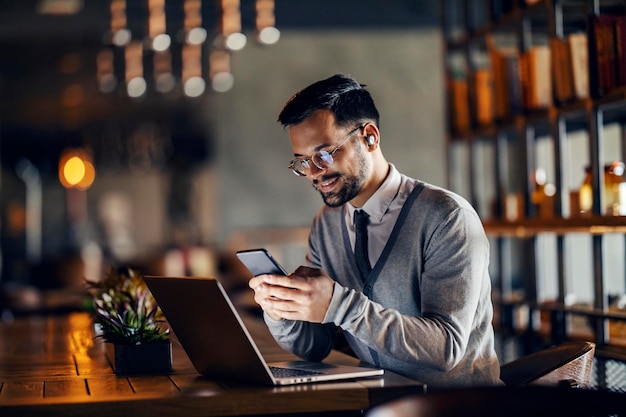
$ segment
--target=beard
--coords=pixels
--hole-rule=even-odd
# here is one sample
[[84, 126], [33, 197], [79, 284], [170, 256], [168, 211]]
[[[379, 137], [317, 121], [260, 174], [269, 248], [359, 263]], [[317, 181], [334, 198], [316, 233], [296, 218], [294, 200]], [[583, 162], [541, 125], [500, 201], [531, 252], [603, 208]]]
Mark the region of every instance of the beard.
[[325, 204], [330, 207], [338, 207], [348, 202], [357, 196], [360, 192], [367, 178], [367, 173], [368, 173], [365, 156], [360, 151], [356, 156], [355, 161], [357, 168], [357, 175], [349, 175], [338, 173], [322, 177], [319, 179], [314, 181], [312, 185], [317, 189], [316, 184], [331, 179], [337, 179], [343, 182], [343, 186], [338, 191], [334, 192], [324, 193], [318, 190]]

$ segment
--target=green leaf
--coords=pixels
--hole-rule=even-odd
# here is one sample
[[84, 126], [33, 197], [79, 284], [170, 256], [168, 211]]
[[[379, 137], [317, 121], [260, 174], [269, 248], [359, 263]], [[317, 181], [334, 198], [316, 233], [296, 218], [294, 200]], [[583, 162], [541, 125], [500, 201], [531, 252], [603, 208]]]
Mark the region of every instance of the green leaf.
[[125, 273], [117, 273], [112, 266], [101, 282], [91, 281], [86, 282], [95, 307], [94, 316], [94, 321], [100, 324], [102, 331], [102, 337], [108, 342], [119, 344], [139, 344], [163, 342], [169, 338], [169, 329], [162, 327], [164, 322], [162, 313], [140, 274], [134, 270], [127, 268]]

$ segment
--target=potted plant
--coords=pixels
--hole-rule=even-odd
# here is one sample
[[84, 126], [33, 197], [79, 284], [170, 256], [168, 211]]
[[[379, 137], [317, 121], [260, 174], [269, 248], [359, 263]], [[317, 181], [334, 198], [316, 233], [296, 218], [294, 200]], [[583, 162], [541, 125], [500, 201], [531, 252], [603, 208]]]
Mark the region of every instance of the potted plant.
[[108, 357], [114, 368], [116, 374], [167, 373], [171, 371], [172, 356], [170, 334], [162, 313], [139, 272], [130, 268], [124, 268], [118, 272], [111, 266], [101, 281], [87, 281], [88, 291], [93, 301], [94, 313], [94, 321], [99, 327], [98, 336], [105, 340]]

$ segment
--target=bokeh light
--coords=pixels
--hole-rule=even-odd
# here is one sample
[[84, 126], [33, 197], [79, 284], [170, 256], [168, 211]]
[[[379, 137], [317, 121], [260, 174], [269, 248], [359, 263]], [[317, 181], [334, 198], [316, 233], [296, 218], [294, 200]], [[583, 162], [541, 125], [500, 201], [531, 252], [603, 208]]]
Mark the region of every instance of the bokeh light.
[[63, 153], [59, 161], [58, 173], [61, 184], [66, 188], [76, 188], [80, 190], [87, 190], [93, 183], [95, 179], [95, 168], [88, 154], [82, 150], [78, 149], [69, 149]]

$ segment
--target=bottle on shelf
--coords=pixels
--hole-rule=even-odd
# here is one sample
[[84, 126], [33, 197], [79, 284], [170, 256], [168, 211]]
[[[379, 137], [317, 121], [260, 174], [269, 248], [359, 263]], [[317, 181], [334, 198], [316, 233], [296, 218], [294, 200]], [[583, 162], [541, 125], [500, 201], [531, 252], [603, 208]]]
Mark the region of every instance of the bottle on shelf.
[[547, 180], [547, 175], [545, 169], [541, 168], [537, 168], [534, 172], [533, 178], [534, 184], [534, 190], [531, 194], [531, 201], [536, 206], [538, 214], [540, 218], [550, 218], [554, 216], [554, 198], [556, 190], [554, 184], [548, 183]]
[[591, 216], [592, 211], [593, 195], [592, 186], [591, 169], [588, 165], [585, 169], [585, 175], [582, 183], [579, 190], [579, 197], [578, 214], [582, 216]]
[[[624, 176], [624, 163], [619, 161], [615, 161], [604, 166], [604, 187], [605, 215], [610, 216], [622, 216], [626, 215], [626, 179]], [[579, 191], [579, 207], [581, 215], [590, 217], [592, 210], [593, 197], [592, 193], [591, 172], [589, 165], [585, 169], [585, 177]]]
[[605, 166], [605, 191], [606, 213], [607, 215], [618, 216], [622, 216], [626, 215], [626, 179], [624, 176], [624, 163], [622, 162], [616, 161]]

